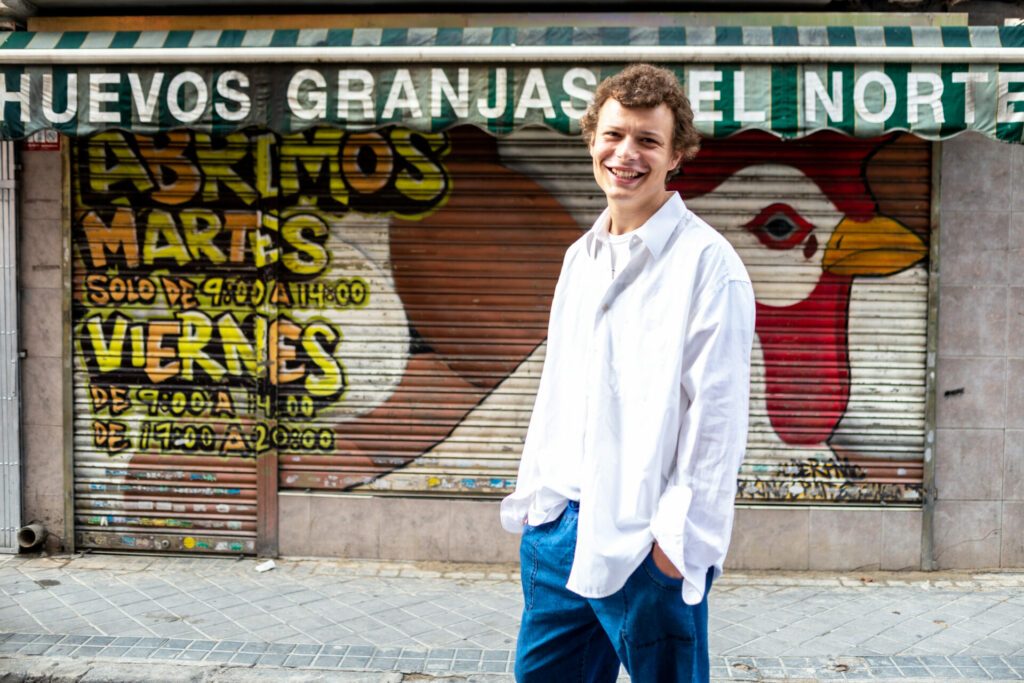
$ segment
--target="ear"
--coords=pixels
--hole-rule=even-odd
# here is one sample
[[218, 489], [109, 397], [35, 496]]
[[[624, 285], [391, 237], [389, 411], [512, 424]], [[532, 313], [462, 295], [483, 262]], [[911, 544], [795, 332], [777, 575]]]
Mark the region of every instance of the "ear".
[[682, 159], [684, 153], [682, 150], [674, 151], [673, 160], [673, 168], [678, 169]]

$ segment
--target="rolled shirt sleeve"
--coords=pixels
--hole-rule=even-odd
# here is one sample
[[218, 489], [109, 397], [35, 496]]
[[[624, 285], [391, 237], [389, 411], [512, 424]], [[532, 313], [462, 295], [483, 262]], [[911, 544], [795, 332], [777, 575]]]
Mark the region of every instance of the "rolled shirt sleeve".
[[699, 300], [692, 314], [690, 330], [684, 348], [679, 434], [676, 461], [651, 522], [651, 532], [666, 555], [684, 575], [682, 598], [688, 604], [698, 604], [704, 596], [706, 571], [714, 566], [716, 578], [720, 573], [730, 539], [738, 472], [745, 451], [748, 419], [750, 359], [755, 319], [754, 294], [749, 280], [727, 279]]

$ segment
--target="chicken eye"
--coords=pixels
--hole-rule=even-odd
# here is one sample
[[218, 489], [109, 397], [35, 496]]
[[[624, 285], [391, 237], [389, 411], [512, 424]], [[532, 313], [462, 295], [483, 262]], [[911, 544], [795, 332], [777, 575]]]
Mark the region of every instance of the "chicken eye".
[[777, 214], [764, 223], [764, 231], [774, 238], [780, 240], [784, 239], [793, 233], [796, 229], [796, 225], [787, 217], [781, 214]]
[[762, 209], [756, 217], [744, 226], [756, 235], [763, 245], [770, 249], [790, 249], [801, 243], [808, 234], [813, 230], [814, 226], [803, 218], [797, 211], [787, 204], [781, 203], [775, 203]]

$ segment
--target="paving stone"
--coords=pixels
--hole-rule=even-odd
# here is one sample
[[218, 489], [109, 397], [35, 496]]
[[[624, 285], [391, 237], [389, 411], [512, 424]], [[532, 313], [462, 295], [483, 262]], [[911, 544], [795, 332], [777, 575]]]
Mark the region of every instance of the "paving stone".
[[263, 655], [262, 653], [248, 652], [236, 652], [232, 657], [230, 661], [232, 664], [247, 665], [255, 665]]
[[299, 655], [293, 654], [286, 657], [284, 664], [285, 667], [302, 667], [310, 665], [316, 657], [309, 655]]
[[963, 677], [970, 679], [976, 679], [978, 680], [990, 678], [989, 672], [985, 669], [979, 666], [973, 665], [961, 664], [956, 666], [956, 668]]
[[337, 669], [341, 662], [341, 657], [335, 654], [320, 654], [313, 661], [313, 666], [317, 669]]
[[201, 661], [209, 654], [209, 650], [183, 650], [177, 658], [177, 659], [187, 661]]
[[361, 669], [366, 667], [370, 660], [370, 657], [364, 656], [346, 656], [342, 659], [341, 666], [343, 668]]
[[963, 678], [962, 674], [957, 668], [950, 666], [929, 666], [928, 668], [932, 675], [934, 677], [940, 680]]
[[[250, 562], [237, 563], [212, 559], [89, 557], [33, 565], [22, 558], [0, 558], [0, 621], [10, 632], [0, 634], [0, 653], [18, 642], [14, 653], [37, 640], [34, 657], [80, 656], [78, 645], [101, 648], [99, 656], [130, 661], [157, 654], [212, 665], [229, 661], [240, 666], [261, 666], [310, 658], [308, 666], [362, 670], [390, 662], [398, 670], [442, 675], [460, 668], [467, 672], [506, 676], [511, 666], [521, 607], [521, 590], [514, 572], [436, 571], [411, 563], [280, 559], [278, 572], [256, 576]], [[713, 588], [710, 632], [716, 677], [750, 681], [758, 675], [855, 680], [936, 672], [959, 679], [1018, 678], [1024, 668], [1015, 658], [1024, 653], [1024, 577], [1015, 572], [932, 575], [927, 586], [920, 575], [876, 574], [874, 584], [864, 584], [855, 576], [728, 572]], [[846, 673], [828, 669], [829, 656], [863, 656]], [[45, 592], [36, 583], [43, 575], [61, 583]], [[17, 608], [20, 628], [10, 629], [6, 613]], [[725, 652], [760, 656], [757, 660], [721, 658]], [[24, 613], [23, 605], [44, 608], [33, 618]], [[927, 659], [891, 656], [912, 651]], [[747, 661], [749, 670], [730, 665]]]
[[229, 651], [220, 651], [214, 650], [207, 654], [203, 661], [210, 662], [229, 662], [236, 653]]
[[192, 644], [193, 640], [177, 639], [168, 639], [163, 645], [163, 647], [177, 649], [183, 649], [187, 648]]
[[990, 678], [998, 680], [1018, 680], [1022, 679], [1022, 674], [1008, 667], [999, 667], [994, 666], [990, 667], [985, 667], [984, 670], [987, 674], [986, 678]]
[[913, 678], [927, 678], [931, 677], [931, 672], [923, 666], [900, 666], [899, 668], [904, 677]]
[[111, 643], [117, 646], [132, 647], [139, 643], [141, 639], [138, 637], [118, 636]]
[[33, 642], [31, 643], [20, 644], [20, 648], [16, 650], [20, 655], [41, 655], [52, 647], [52, 643], [42, 642]]

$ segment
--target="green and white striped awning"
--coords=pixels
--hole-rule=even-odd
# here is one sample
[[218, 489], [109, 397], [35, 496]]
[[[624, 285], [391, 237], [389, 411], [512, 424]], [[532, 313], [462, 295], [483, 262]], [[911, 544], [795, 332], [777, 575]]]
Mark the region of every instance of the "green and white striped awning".
[[568, 134], [578, 133], [578, 121], [598, 81], [630, 62], [647, 61], [673, 68], [684, 82], [701, 133], [718, 138], [746, 129], [762, 129], [783, 137], [800, 137], [827, 128], [862, 138], [903, 130], [927, 139], [944, 139], [967, 129], [1010, 142], [1024, 141], [1024, 27], [586, 27], [557, 26], [538, 28], [383, 28], [225, 31], [17, 32], [0, 35], [0, 136], [11, 140], [49, 127], [74, 136], [114, 127], [144, 134], [184, 127], [218, 134], [256, 125], [285, 134], [323, 123], [360, 131], [398, 123], [427, 132], [469, 122], [499, 135], [528, 124], [542, 124]]

